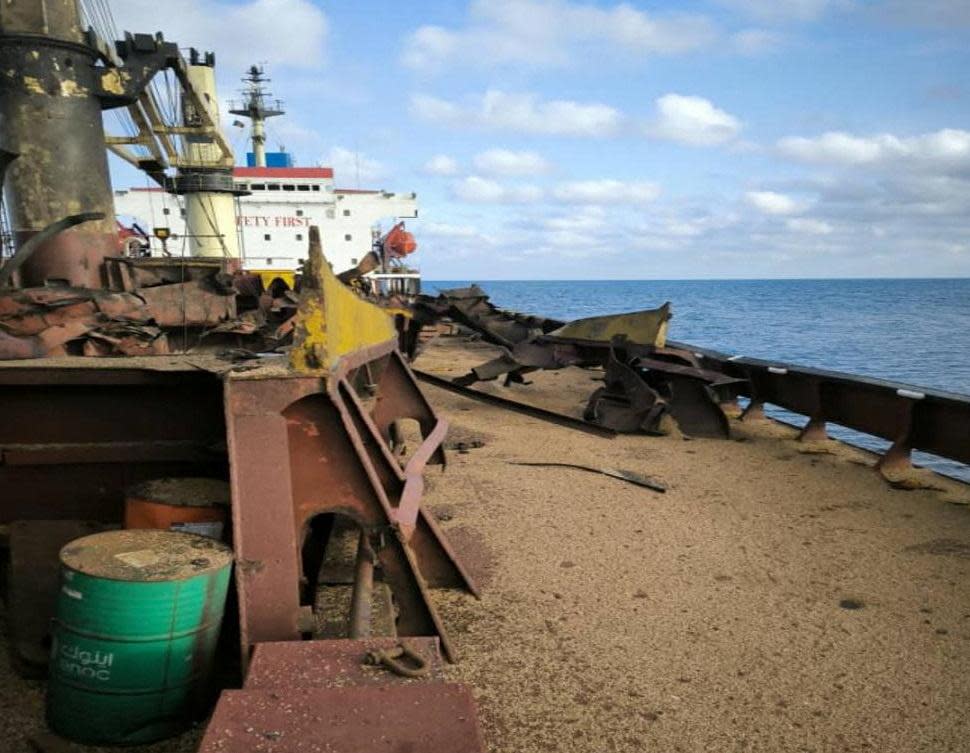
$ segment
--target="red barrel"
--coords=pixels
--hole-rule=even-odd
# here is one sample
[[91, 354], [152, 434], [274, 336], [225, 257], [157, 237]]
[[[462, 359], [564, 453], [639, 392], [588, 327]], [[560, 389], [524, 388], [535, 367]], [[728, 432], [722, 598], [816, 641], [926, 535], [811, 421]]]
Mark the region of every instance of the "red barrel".
[[230, 497], [229, 484], [223, 480], [208, 478], [162, 478], [139, 483], [128, 490], [126, 497], [124, 525], [126, 529], [159, 529], [198, 534], [219, 540], [226, 539]]

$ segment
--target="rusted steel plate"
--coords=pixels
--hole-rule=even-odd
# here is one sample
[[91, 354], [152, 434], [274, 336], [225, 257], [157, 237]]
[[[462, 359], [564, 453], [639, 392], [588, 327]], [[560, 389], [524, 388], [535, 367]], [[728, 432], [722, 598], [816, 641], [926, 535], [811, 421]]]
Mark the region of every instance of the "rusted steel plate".
[[[86, 212], [69, 216], [48, 225], [38, 232], [31, 234], [19, 244], [17, 250], [0, 269], [0, 287], [8, 287], [13, 274], [22, 266], [29, 261], [31, 256], [41, 249], [48, 251], [57, 244], [69, 247], [85, 243], [74, 235], [65, 240], [60, 238], [54, 243], [50, 240], [69, 228], [94, 220], [101, 220], [105, 218], [105, 214], [101, 212]], [[102, 243], [97, 245], [94, 256], [102, 259], [117, 247], [117, 240], [111, 236], [100, 235]], [[87, 271], [86, 263], [82, 270], [71, 270], [81, 276]], [[98, 277], [92, 277], [98, 284], [102, 281]], [[98, 275], [97, 270], [90, 274]], [[97, 284], [90, 287], [99, 287]]]
[[[237, 577], [240, 599], [241, 639], [244, 665], [251, 645], [266, 641], [298, 640], [301, 636], [301, 551], [310, 526], [319, 515], [340, 514], [349, 517], [371, 538], [384, 580], [393, 593], [398, 610], [397, 630], [401, 636], [440, 635], [446, 657], [455, 658], [427, 592], [428, 584], [474, 587], [440, 534], [417, 514], [410, 527], [398, 520], [397, 510], [415, 511], [420, 487], [419, 465], [435, 460], [443, 432], [441, 423], [422, 399], [409, 372], [389, 384], [378, 384], [373, 402], [385, 407], [369, 412], [349, 382], [352, 368], [382, 368], [395, 345], [391, 342], [348, 354], [328, 378], [276, 375], [256, 379], [250, 373], [226, 377], [225, 392], [235, 548], [238, 562]], [[386, 444], [385, 426], [396, 418], [421, 415], [430, 430], [416, 456], [416, 467], [401, 468]]]
[[0, 523], [16, 520], [51, 519], [90, 519], [121, 522], [124, 509], [124, 490], [133, 484], [158, 477], [205, 475], [215, 477], [225, 474], [225, 459], [209, 463], [185, 462], [85, 463], [61, 465], [0, 465]]
[[255, 642], [270, 640], [298, 640], [300, 636], [299, 552], [301, 531], [294, 517], [291, 480], [292, 457], [288, 444], [288, 424], [280, 409], [298, 398], [300, 389], [312, 389], [317, 380], [240, 381], [227, 379], [225, 390], [234, 544], [237, 561], [236, 577], [239, 599], [242, 658], [245, 664], [250, 646]]
[[461, 684], [417, 683], [409, 685], [391, 685], [338, 688], [279, 688], [264, 690], [247, 689], [223, 692], [199, 749], [200, 753], [372, 753], [376, 751], [427, 753], [480, 753], [484, 748], [477, 719], [477, 709], [470, 690]]
[[186, 461], [204, 462], [213, 458], [213, 451], [199, 442], [177, 440], [173, 441], [101, 442], [34, 444], [12, 444], [0, 446], [0, 462], [10, 465], [54, 465], [84, 463], [118, 463]]
[[[412, 679], [402, 677], [382, 667], [365, 663], [369, 652], [377, 650], [391, 650], [402, 643], [399, 638], [369, 638], [259, 643], [255, 646], [244, 685], [246, 689], [333, 687], [416, 682]], [[412, 637], [404, 641], [429, 664], [427, 679], [440, 680], [442, 663], [438, 639], [434, 637]]]
[[[107, 233], [97, 232], [96, 225], [89, 231], [85, 228], [69, 232], [59, 232], [42, 241], [20, 267], [21, 285], [25, 287], [42, 287], [53, 281], [66, 281], [69, 286], [88, 288], [104, 288], [104, 264], [106, 259], [116, 254], [118, 250], [118, 234], [113, 230]], [[15, 246], [22, 247], [35, 233], [29, 230], [15, 232]]]
[[125, 487], [156, 476], [222, 476], [226, 474], [225, 437], [219, 378], [186, 364], [186, 370], [162, 372], [157, 370], [125, 368], [0, 367], [0, 485], [0, 523], [20, 519], [121, 519]]
[[418, 370], [413, 370], [416, 377], [424, 382], [479, 401], [484, 402], [527, 415], [532, 417], [605, 438], [612, 438], [616, 436], [615, 431], [569, 416], [510, 400], [462, 386], [432, 374]]
[[157, 324], [164, 327], [213, 325], [236, 317], [236, 301], [234, 296], [218, 291], [207, 289], [205, 281], [193, 280], [183, 283], [161, 285], [139, 289], [138, 293], [145, 301], [149, 311]]

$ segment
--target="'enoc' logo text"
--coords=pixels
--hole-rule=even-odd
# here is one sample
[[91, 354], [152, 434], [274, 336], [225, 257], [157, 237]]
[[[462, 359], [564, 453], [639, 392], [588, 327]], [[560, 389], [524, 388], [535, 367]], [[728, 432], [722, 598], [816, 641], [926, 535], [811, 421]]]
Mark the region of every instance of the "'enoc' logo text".
[[77, 645], [60, 645], [58, 663], [61, 670], [66, 674], [80, 678], [91, 679], [106, 681], [110, 679], [110, 669], [113, 663], [114, 653], [107, 652], [82, 650]]

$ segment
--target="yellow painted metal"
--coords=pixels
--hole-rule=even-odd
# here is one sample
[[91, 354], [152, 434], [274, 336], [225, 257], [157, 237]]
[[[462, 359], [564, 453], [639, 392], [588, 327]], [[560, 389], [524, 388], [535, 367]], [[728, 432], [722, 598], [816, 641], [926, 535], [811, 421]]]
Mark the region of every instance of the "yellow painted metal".
[[382, 310], [392, 317], [399, 316], [409, 319], [413, 319], [414, 315], [413, 310], [406, 308], [395, 306], [383, 306]]
[[362, 299], [337, 279], [323, 255], [318, 226], [311, 226], [309, 230], [309, 254], [302, 282], [295, 332], [295, 342], [290, 356], [291, 365], [295, 370], [306, 373], [325, 373], [331, 370], [340, 357], [357, 350], [396, 339], [396, 332], [393, 321], [386, 310]]
[[598, 342], [608, 342], [615, 336], [624, 336], [633, 343], [661, 347], [665, 346], [668, 324], [671, 315], [669, 302], [656, 309], [581, 319], [570, 322], [558, 329], [548, 333], [550, 337], [558, 337]]
[[[235, 200], [231, 193], [219, 191], [193, 191], [184, 194], [185, 221], [190, 253], [193, 257], [208, 257], [237, 259], [240, 255]], [[200, 113], [188, 97], [183, 99], [183, 118], [186, 123], [197, 122], [205, 116], [211, 121], [219, 122], [219, 111], [213, 67], [209, 65], [189, 65], [186, 72], [190, 84], [203, 101], [207, 113]], [[219, 144], [215, 143], [211, 133], [200, 134], [194, 129], [188, 129], [189, 133], [182, 136], [185, 160], [199, 168], [225, 168], [226, 159]], [[230, 153], [229, 165], [233, 164]]]
[[274, 279], [281, 279], [291, 290], [295, 288], [295, 281], [296, 273], [291, 270], [275, 270], [247, 269], [247, 273], [256, 274], [261, 278], [264, 288], [268, 288]]

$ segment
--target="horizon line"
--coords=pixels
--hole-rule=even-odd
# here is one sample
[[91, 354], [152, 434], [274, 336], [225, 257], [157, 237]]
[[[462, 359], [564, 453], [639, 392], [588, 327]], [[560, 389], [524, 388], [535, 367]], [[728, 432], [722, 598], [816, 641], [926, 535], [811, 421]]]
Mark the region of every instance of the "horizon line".
[[683, 278], [481, 278], [422, 278], [422, 282], [451, 282], [476, 279], [486, 282], [703, 282], [736, 281], [766, 282], [771, 281], [882, 281], [890, 280], [909, 281], [922, 281], [926, 280], [943, 281], [970, 280], [970, 276], [931, 276], [909, 277], [898, 276], [866, 277], [743, 277]]

